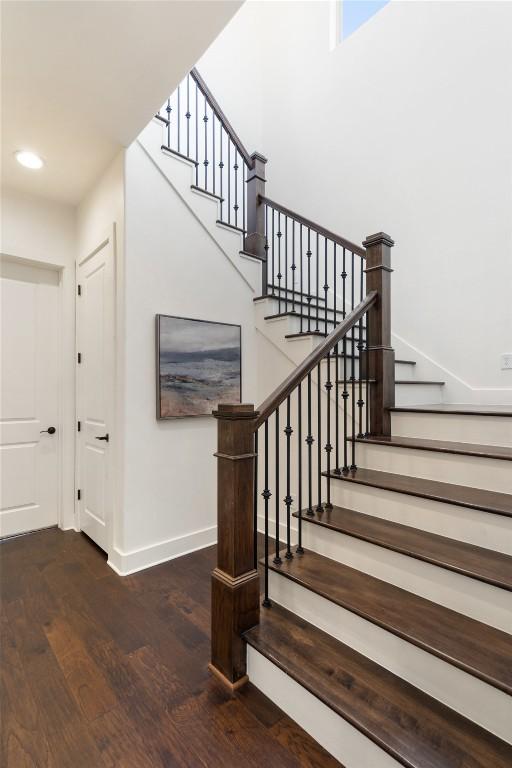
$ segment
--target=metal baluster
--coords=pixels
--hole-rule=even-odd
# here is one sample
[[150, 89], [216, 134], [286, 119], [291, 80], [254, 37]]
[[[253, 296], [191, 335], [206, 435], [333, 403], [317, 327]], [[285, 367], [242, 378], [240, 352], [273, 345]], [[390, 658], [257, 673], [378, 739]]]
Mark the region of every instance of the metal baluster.
[[316, 282], [315, 286], [316, 296], [316, 331], [319, 331], [319, 307], [320, 291], [319, 268], [319, 235], [317, 232], [316, 239]]
[[303, 225], [299, 224], [300, 229], [299, 232], [299, 241], [300, 263], [300, 333], [304, 332], [303, 331], [303, 288], [304, 290], [303, 281], [303, 255], [304, 257], [303, 248]]
[[239, 208], [238, 201], [238, 171], [239, 167], [238, 162], [238, 150], [235, 146], [235, 160], [233, 168], [234, 168], [234, 183], [235, 195], [234, 212], [235, 226], [238, 226], [238, 212]]
[[[364, 437], [363, 430], [363, 409], [364, 405], [363, 394], [363, 376], [362, 372], [363, 364], [363, 351], [364, 347], [363, 338], [363, 318], [361, 317], [358, 324], [359, 332], [359, 337], [357, 346], [359, 359], [358, 366], [358, 375], [359, 397], [357, 405], [359, 410], [359, 431], [357, 437], [360, 438]], [[360, 301], [363, 301], [363, 278], [362, 259], [361, 257], [360, 280]]]
[[275, 506], [275, 556], [273, 561], [275, 565], [280, 565], [282, 562], [280, 555], [280, 501], [279, 497], [280, 489], [279, 462], [280, 458], [279, 451], [280, 447], [279, 420], [279, 407], [277, 407], [275, 413], [275, 497], [276, 501]]
[[309, 372], [307, 382], [307, 391], [308, 401], [307, 405], [308, 419], [308, 433], [306, 439], [306, 443], [308, 446], [308, 505], [307, 514], [312, 517], [314, 513], [312, 502], [312, 447], [314, 440], [312, 433], [311, 389], [311, 374]]
[[[265, 254], [267, 269], [268, 270], [268, 254], [269, 249], [268, 236], [269, 231], [268, 212], [268, 207], [269, 206], [265, 205], [265, 247], [264, 245]], [[267, 295], [268, 293], [268, 272], [267, 270], [267, 284], [264, 288], [264, 294]], [[273, 294], [273, 288], [272, 291]]]
[[337, 343], [334, 349], [335, 359], [335, 379], [336, 383], [335, 394], [335, 466], [334, 471], [336, 474], [340, 474], [340, 462], [339, 439], [339, 387], [340, 383], [339, 378], [339, 346]]
[[295, 242], [295, 221], [296, 220], [292, 219], [292, 262], [291, 267], [292, 295], [292, 312], [295, 313], [295, 273], [296, 269]]
[[290, 485], [291, 481], [291, 436], [293, 432], [290, 421], [291, 421], [290, 414], [291, 407], [290, 396], [287, 396], [287, 409], [286, 413], [287, 419], [287, 424], [284, 432], [286, 436], [286, 495], [285, 499], [287, 520], [286, 519], [287, 532], [286, 559], [290, 559], [294, 556], [291, 551], [291, 507], [292, 501]]
[[170, 96], [167, 101], [167, 105], [166, 109], [167, 115], [167, 145], [170, 149], [171, 147], [171, 113], [172, 109], [171, 107]]
[[327, 322], [328, 314], [327, 310], [328, 304], [328, 290], [329, 286], [327, 281], [328, 257], [328, 247], [327, 238], [324, 238], [325, 242], [324, 265], [324, 285], [325, 311], [325, 334], [327, 337], [328, 331], [328, 320]]
[[223, 171], [224, 167], [223, 156], [223, 128], [221, 122], [220, 127], [220, 147], [219, 151], [220, 155], [219, 165], [220, 175], [220, 196], [221, 200], [220, 205], [220, 220], [223, 221], [223, 206], [224, 202], [223, 197]]
[[179, 153], [181, 146], [180, 143], [180, 126], [181, 118], [180, 95], [180, 85], [178, 85], [177, 92], [177, 148]]
[[203, 119], [204, 125], [204, 142], [205, 146], [204, 159], [203, 163], [204, 165], [204, 189], [207, 190], [208, 188], [208, 176], [207, 172], [209, 163], [208, 160], [208, 152], [207, 129], [208, 118], [207, 111], [207, 101], [205, 96], [204, 105], [204, 110], [205, 110]]
[[212, 172], [213, 192], [214, 196], [216, 192], [216, 166], [215, 147], [216, 143], [215, 138], [216, 140], [215, 133], [215, 113], [212, 109]]
[[[356, 420], [356, 412], [355, 389], [356, 385], [355, 366], [355, 327], [353, 327], [351, 333], [351, 353], [352, 357], [351, 374], [351, 457], [352, 455], [350, 470], [356, 471], [355, 454]], [[354, 253], [352, 253], [351, 266], [351, 287], [352, 309], [353, 310], [355, 306], [355, 286], [354, 263]]]
[[269, 565], [269, 500], [272, 494], [269, 489], [268, 458], [268, 418], [265, 422], [264, 433], [264, 475], [265, 487], [262, 493], [264, 500], [264, 557], [265, 561], [264, 574], [264, 594], [263, 607], [270, 607], [269, 592], [269, 579], [268, 575]]
[[285, 247], [285, 296], [285, 312], [289, 311], [288, 310], [289, 297], [288, 296], [288, 218], [285, 214], [285, 233], [284, 235], [285, 239], [284, 243]]
[[254, 451], [255, 455], [254, 464], [254, 500], [253, 523], [253, 538], [254, 560], [254, 569], [257, 570], [258, 564], [258, 438], [259, 434], [257, 429], [254, 438]]
[[366, 429], [365, 434], [367, 438], [370, 434], [370, 385], [371, 387], [370, 378], [370, 329], [368, 319], [368, 313], [365, 315], [367, 328], [366, 333]]
[[196, 82], [195, 85], [195, 150], [196, 174], [195, 172], [196, 180], [196, 186], [199, 186], [199, 119], [198, 96], [198, 87]]
[[227, 143], [227, 147], [228, 153], [227, 161], [228, 177], [227, 181], [228, 185], [228, 197], [227, 201], [228, 219], [227, 223], [231, 223], [231, 140], [228, 135]]
[[191, 116], [190, 109], [190, 75], [187, 75], [186, 86], [186, 91], [187, 109], [186, 113], [187, 137], [186, 142], [187, 140], [187, 157], [190, 157], [190, 120]]
[[277, 275], [278, 285], [278, 313], [281, 314], [281, 281], [282, 277], [281, 268], [281, 239], [282, 235], [281, 228], [281, 214], [282, 213], [278, 212], [277, 219], [277, 224], [278, 232], [277, 230], [278, 248], [278, 271]]
[[242, 161], [242, 227], [244, 231], [244, 249], [245, 247], [245, 233], [247, 232], [246, 217], [246, 166], [244, 161]]
[[274, 245], [275, 225], [275, 211], [272, 207], [272, 271], [271, 269], [272, 277], [272, 295], [275, 295], [275, 249]]
[[298, 521], [298, 544], [296, 549], [296, 553], [301, 554], [304, 552], [302, 545], [302, 514], [303, 510], [302, 503], [302, 388], [302, 382], [300, 382], [298, 386], [297, 397], [298, 409], [298, 437], [297, 441], [298, 459], [298, 510], [299, 514]]
[[331, 454], [332, 450], [331, 439], [331, 399], [330, 395], [333, 385], [331, 379], [331, 368], [330, 353], [327, 356], [327, 380], [325, 384], [326, 396], [327, 401], [326, 406], [326, 419], [327, 423], [326, 432], [326, 442], [325, 449], [327, 456], [327, 499], [325, 505], [325, 509], [332, 509], [331, 496], [331, 479], [330, 475], [331, 469]]
[[321, 458], [322, 460], [321, 429], [321, 364], [319, 363], [317, 367], [317, 465], [318, 504], [316, 508], [317, 512], [321, 512], [323, 510], [322, 499], [321, 467], [322, 465]]
[[343, 391], [342, 395], [343, 401], [343, 420], [344, 442], [344, 456], [343, 471], [344, 473], [348, 472], [348, 442], [347, 444], [348, 437], [347, 433], [348, 429], [348, 401], [349, 393], [347, 387], [347, 344], [346, 337], [343, 337]]
[[311, 330], [311, 298], [312, 300], [311, 291], [311, 258], [312, 254], [311, 249], [311, 237], [310, 239], [311, 232], [309, 227], [308, 230], [308, 249], [306, 254], [308, 261], [307, 273], [308, 287], [308, 294], [307, 298], [308, 306], [308, 332], [312, 331]]

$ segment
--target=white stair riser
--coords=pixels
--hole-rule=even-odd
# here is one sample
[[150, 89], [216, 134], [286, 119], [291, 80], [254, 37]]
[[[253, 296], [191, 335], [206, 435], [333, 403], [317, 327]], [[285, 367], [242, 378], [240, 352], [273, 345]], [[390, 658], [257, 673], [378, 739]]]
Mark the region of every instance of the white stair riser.
[[512, 555], [512, 518], [450, 504], [343, 481], [335, 480], [331, 483], [332, 499], [333, 504], [414, 527], [454, 539], [507, 554]]
[[512, 721], [512, 697], [447, 662], [318, 595], [281, 575], [271, 572], [269, 582], [270, 595], [271, 599], [397, 675], [506, 741], [512, 740], [510, 725]]
[[477, 620], [512, 634], [512, 594], [505, 590], [444, 568], [326, 528], [306, 521], [303, 525], [302, 542], [306, 551], [313, 551], [432, 601]]
[[396, 362], [395, 365], [395, 380], [415, 380], [415, 372], [416, 366], [408, 364]]
[[308, 733], [325, 749], [347, 768], [404, 768], [398, 762], [349, 723], [324, 704], [306, 689], [252, 647], [247, 647], [247, 669], [250, 681]]
[[436, 384], [395, 384], [395, 405], [420, 405], [438, 403], [443, 403], [443, 386]]
[[507, 446], [512, 446], [512, 417], [488, 416], [469, 415], [442, 413], [443, 414], [425, 413], [392, 412], [392, 435], [432, 439]]
[[357, 466], [361, 467], [409, 476], [427, 478], [432, 480], [512, 494], [512, 462], [502, 460], [471, 456], [452, 454], [408, 448], [391, 447], [384, 445], [356, 443]]

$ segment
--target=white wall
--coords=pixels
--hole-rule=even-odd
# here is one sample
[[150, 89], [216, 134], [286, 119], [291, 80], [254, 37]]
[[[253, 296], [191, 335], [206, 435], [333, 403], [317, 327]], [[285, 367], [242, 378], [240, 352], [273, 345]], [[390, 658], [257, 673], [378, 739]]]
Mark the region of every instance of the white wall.
[[[488, 2], [402, 2], [395, 0], [332, 51], [329, 45], [330, 4], [326, 2], [249, 2], [243, 7], [200, 62], [201, 71], [235, 127], [248, 125], [251, 114], [261, 121], [261, 145], [257, 147], [270, 159], [267, 167], [268, 195], [356, 242], [375, 231], [386, 230], [398, 243], [393, 252], [393, 331], [438, 365], [433, 368], [449, 382], [447, 399], [486, 402], [512, 402], [512, 371], [501, 371], [499, 354], [512, 348], [512, 313], [509, 306], [512, 283], [512, 106], [510, 91], [512, 60], [509, 31], [512, 24], [512, 4]], [[261, 95], [259, 118], [242, 84], [246, 82]], [[237, 55], [234, 75], [225, 70]]]
[[75, 487], [74, 473], [75, 427], [75, 390], [74, 386], [75, 360], [75, 214], [73, 207], [9, 189], [2, 189], [2, 234], [1, 253], [18, 260], [57, 268], [60, 272], [61, 302], [61, 325], [62, 333], [60, 342], [62, 361], [62, 431], [61, 435], [62, 465], [62, 517], [59, 522], [62, 528], [75, 527], [74, 509]]
[[[123, 531], [112, 563], [123, 574], [216, 542], [216, 462], [212, 455], [216, 449], [216, 422], [212, 416], [162, 421], [156, 420], [155, 317], [156, 313], [242, 324], [242, 397], [254, 403], [256, 382], [253, 302], [254, 291], [235, 261], [226, 256], [226, 250], [193, 210], [194, 199], [206, 207], [205, 221], [213, 225], [217, 217], [216, 204], [196, 196], [189, 190], [192, 179], [189, 165], [163, 156], [160, 150], [161, 139], [157, 132], [154, 142], [154, 158], [137, 141], [126, 152], [125, 345], [125, 366]], [[182, 193], [170, 183], [163, 168], [174, 163], [169, 173], [171, 180], [184, 173], [186, 182]], [[232, 253], [240, 263], [238, 235], [219, 230], [219, 236], [231, 237]]]

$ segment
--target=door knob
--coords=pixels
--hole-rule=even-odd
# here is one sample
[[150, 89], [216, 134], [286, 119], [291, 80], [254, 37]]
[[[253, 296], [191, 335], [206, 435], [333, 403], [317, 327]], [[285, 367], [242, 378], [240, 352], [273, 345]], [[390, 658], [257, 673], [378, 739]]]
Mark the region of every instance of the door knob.
[[56, 428], [52, 426], [51, 426], [46, 430], [41, 430], [40, 433], [47, 433], [51, 435], [52, 435], [56, 432]]
[[97, 441], [98, 440], [109, 442], [109, 434], [107, 433], [103, 436], [96, 437]]

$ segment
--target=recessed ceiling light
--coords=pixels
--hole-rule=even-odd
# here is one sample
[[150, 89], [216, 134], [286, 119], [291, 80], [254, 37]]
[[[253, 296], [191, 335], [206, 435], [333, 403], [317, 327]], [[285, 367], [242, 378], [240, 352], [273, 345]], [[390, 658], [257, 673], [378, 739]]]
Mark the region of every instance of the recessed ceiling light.
[[23, 166], [27, 168], [34, 169], [39, 169], [43, 167], [44, 163], [42, 159], [36, 154], [30, 151], [20, 150], [15, 153], [15, 156], [18, 162]]

